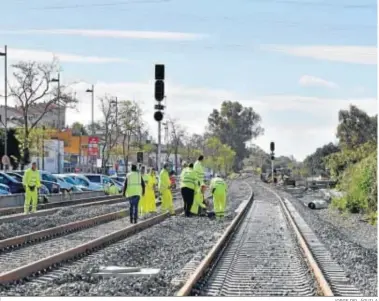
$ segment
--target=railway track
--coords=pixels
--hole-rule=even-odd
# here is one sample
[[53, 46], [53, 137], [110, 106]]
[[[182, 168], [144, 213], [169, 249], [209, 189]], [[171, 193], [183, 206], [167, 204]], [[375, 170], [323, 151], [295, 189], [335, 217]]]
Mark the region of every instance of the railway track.
[[[32, 217], [36, 217], [49, 215], [58, 212], [62, 207], [75, 209], [76, 208], [82, 208], [96, 206], [117, 204], [118, 203], [125, 202], [125, 198], [120, 196], [105, 196], [103, 197], [98, 197], [86, 199], [77, 200], [46, 204], [42, 208], [47, 208], [38, 211], [34, 213], [27, 214], [19, 213], [14, 214], [12, 210], [16, 209], [20, 212], [23, 212], [23, 207], [10, 208], [0, 209], [0, 223], [12, 222], [13, 221], [20, 220]], [[178, 190], [173, 192], [173, 197], [178, 197], [180, 194]]]
[[177, 294], [179, 296], [282, 296], [313, 296], [317, 295], [330, 296], [361, 296], [360, 292], [353, 286], [349, 282], [341, 267], [333, 261], [329, 253], [287, 199], [283, 199], [268, 187], [256, 183], [256, 188], [262, 192], [245, 204], [231, 224], [217, 243], [187, 280]]
[[[129, 221], [129, 216], [122, 218], [129, 214], [127, 210], [117, 212], [82, 221], [76, 222], [45, 230], [25, 235], [8, 239], [0, 242], [0, 272], [0, 284], [11, 283], [32, 276], [38, 275], [49, 270], [62, 263], [71, 260], [87, 255], [93, 251], [131, 235], [161, 222], [171, 216], [167, 213], [159, 214], [151, 217], [151, 215], [136, 225], [131, 225]], [[173, 200], [177, 208], [175, 212], [178, 214], [182, 212], [183, 208], [177, 205], [183, 202], [179, 199]]]

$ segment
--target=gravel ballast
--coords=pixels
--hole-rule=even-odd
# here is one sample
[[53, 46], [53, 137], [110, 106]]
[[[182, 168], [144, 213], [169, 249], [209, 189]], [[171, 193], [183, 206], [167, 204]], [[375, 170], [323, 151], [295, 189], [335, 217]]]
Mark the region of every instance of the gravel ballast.
[[55, 227], [73, 222], [91, 218], [102, 215], [115, 212], [129, 208], [129, 204], [125, 198], [124, 202], [108, 205], [97, 205], [80, 208], [62, 208], [53, 214], [45, 216], [39, 216], [3, 223], [0, 224], [0, 240], [9, 238]]
[[[229, 196], [227, 206], [227, 213], [224, 219], [220, 221], [197, 217], [187, 218], [180, 216], [171, 217], [163, 222], [129, 238], [97, 252], [71, 264], [65, 265], [60, 269], [54, 272], [55, 280], [40, 283], [36, 280], [22, 284], [0, 288], [0, 295], [17, 296], [24, 295], [33, 296], [166, 296], [175, 294], [178, 287], [170, 283], [174, 278], [180, 275], [182, 268], [196, 256], [204, 257], [224, 231], [236, 214], [235, 211], [242, 201], [249, 197], [251, 190], [249, 186], [239, 180], [235, 180], [229, 186]], [[90, 274], [103, 265], [133, 266], [162, 269], [159, 274], [150, 276], [123, 278], [108, 278], [100, 279]]]
[[279, 190], [279, 194], [288, 199], [295, 207], [307, 223], [330, 252], [333, 258], [344, 270], [350, 281], [366, 296], [377, 296], [377, 228], [361, 221], [362, 216], [358, 215], [354, 215], [346, 216], [338, 214], [335, 210], [331, 209], [313, 210], [308, 208], [303, 204], [316, 198], [315, 194], [306, 194], [301, 197], [297, 198], [289, 193]]

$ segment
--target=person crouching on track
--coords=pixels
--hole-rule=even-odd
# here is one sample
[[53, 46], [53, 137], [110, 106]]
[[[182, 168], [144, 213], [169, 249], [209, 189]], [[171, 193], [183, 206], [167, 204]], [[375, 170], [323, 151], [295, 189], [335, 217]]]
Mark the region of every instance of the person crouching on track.
[[202, 209], [206, 209], [206, 207], [203, 201], [203, 193], [205, 192], [206, 188], [206, 187], [204, 184], [199, 187], [197, 186], [195, 190], [195, 193], [192, 205], [190, 208], [190, 211], [192, 215], [200, 215], [201, 211], [201, 207]]
[[32, 205], [32, 213], [36, 212], [37, 208], [38, 200], [38, 190], [41, 186], [40, 179], [40, 174], [38, 170], [35, 162], [33, 162], [31, 168], [27, 169], [24, 174], [23, 179], [23, 185], [25, 189], [25, 193], [24, 212], [25, 214], [29, 213], [30, 205], [31, 203]]
[[162, 203], [161, 206], [162, 212], [166, 212], [169, 211], [171, 215], [174, 215], [175, 213], [173, 204], [173, 200], [171, 190], [171, 183], [168, 170], [169, 170], [169, 165], [166, 163], [160, 173], [159, 178], [159, 182], [158, 187], [161, 194], [162, 199]]
[[155, 171], [152, 167], [147, 175], [147, 183], [145, 180], [146, 188], [145, 196], [146, 208], [147, 212], [151, 213], [155, 213], [156, 211], [156, 206], [155, 193], [154, 189], [156, 184], [156, 178]]
[[182, 172], [180, 177], [181, 179], [180, 184], [181, 190], [181, 194], [183, 199], [184, 205], [184, 212], [186, 217], [190, 217], [191, 215], [191, 211], [194, 200], [195, 194], [195, 189], [197, 186], [197, 177], [196, 173], [192, 168], [186, 167], [185, 167]]
[[225, 211], [226, 202], [227, 190], [227, 185], [225, 181], [220, 177], [217, 175], [211, 180], [210, 187], [213, 197], [214, 210], [216, 217], [216, 218], [220, 218], [224, 217]]
[[131, 167], [131, 172], [127, 174], [124, 185], [123, 191], [123, 195], [129, 199], [130, 205], [130, 223], [137, 224], [138, 214], [138, 204], [141, 198], [145, 193], [145, 184], [141, 175], [137, 170], [137, 166], [133, 164]]
[[114, 182], [112, 182], [109, 184], [108, 191], [108, 195], [116, 195], [120, 193], [119, 190], [119, 189]]

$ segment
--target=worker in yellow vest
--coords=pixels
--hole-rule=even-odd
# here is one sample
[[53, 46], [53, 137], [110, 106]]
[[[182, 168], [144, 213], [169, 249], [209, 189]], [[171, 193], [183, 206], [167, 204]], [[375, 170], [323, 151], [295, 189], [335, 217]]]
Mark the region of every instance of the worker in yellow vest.
[[36, 212], [37, 208], [38, 200], [38, 190], [41, 186], [40, 179], [40, 174], [38, 170], [37, 171], [37, 166], [35, 162], [33, 162], [31, 168], [27, 169], [24, 174], [22, 182], [25, 190], [25, 194], [24, 211], [25, 214], [28, 214], [30, 209], [30, 205], [32, 205], [32, 212]]
[[193, 202], [194, 202], [195, 190], [198, 187], [197, 182], [197, 176], [195, 172], [192, 168], [186, 167], [185, 167], [182, 172], [180, 176], [180, 184], [181, 192], [184, 203], [184, 212], [186, 217], [190, 217], [191, 215], [191, 210]]
[[138, 204], [141, 198], [145, 193], [145, 185], [141, 175], [137, 170], [137, 166], [133, 164], [131, 167], [131, 172], [127, 174], [124, 185], [123, 191], [123, 195], [129, 199], [130, 207], [130, 223], [136, 224], [138, 219]]
[[161, 194], [162, 200], [161, 209], [162, 207], [162, 212], [170, 212], [171, 216], [175, 214], [173, 203], [173, 199], [171, 191], [171, 183], [169, 175], [169, 165], [166, 163], [160, 173], [159, 178], [159, 182], [158, 187]]
[[199, 187], [197, 186], [195, 190], [194, 200], [190, 209], [192, 215], [199, 215], [200, 213], [200, 208], [206, 209], [206, 205], [204, 204], [203, 197], [204, 193], [206, 189], [206, 185], [204, 184], [203, 184]]
[[155, 169], [151, 168], [146, 176], [147, 180], [147, 182], [145, 181], [146, 192], [145, 195], [146, 208], [147, 212], [151, 213], [155, 213], [156, 211], [156, 205], [155, 192], [156, 178]]
[[224, 217], [225, 211], [226, 202], [227, 190], [227, 185], [225, 181], [220, 177], [216, 175], [215, 176], [211, 181], [210, 186], [210, 187], [213, 197], [214, 211], [217, 219], [218, 218]]
[[203, 160], [204, 160], [204, 156], [202, 155], [200, 155], [195, 163], [193, 168], [197, 175], [197, 179], [199, 182], [199, 186], [202, 186], [200, 185], [204, 184], [205, 176], [204, 168], [202, 164]]
[[[145, 194], [145, 195], [140, 198], [139, 205], [139, 212], [140, 216], [142, 216], [148, 212], [147, 210], [146, 193]], [[147, 180], [148, 182], [147, 175], [145, 172], [145, 168], [143, 166], [141, 169], [141, 175], [145, 185], [145, 190], [146, 192]]]
[[117, 185], [113, 182], [110, 182], [109, 186], [108, 184], [108, 188], [107, 190], [109, 195], [118, 195], [120, 193], [119, 190], [118, 186], [115, 186]]

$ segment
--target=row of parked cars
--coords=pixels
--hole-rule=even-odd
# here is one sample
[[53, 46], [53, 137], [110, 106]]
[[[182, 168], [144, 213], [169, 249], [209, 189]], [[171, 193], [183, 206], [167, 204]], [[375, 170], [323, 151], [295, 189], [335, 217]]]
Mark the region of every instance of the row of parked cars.
[[[116, 185], [121, 193], [122, 190], [126, 175], [122, 174], [115, 175], [111, 177], [106, 175], [98, 174], [80, 174], [76, 173], [62, 174], [52, 174], [46, 171], [40, 171], [41, 181], [42, 186], [39, 191], [41, 195], [60, 193], [66, 193], [86, 191], [103, 191], [106, 186], [110, 184]], [[14, 170], [9, 172], [0, 172], [0, 195], [5, 195], [21, 193], [25, 192], [22, 182], [24, 171], [18, 170]]]

